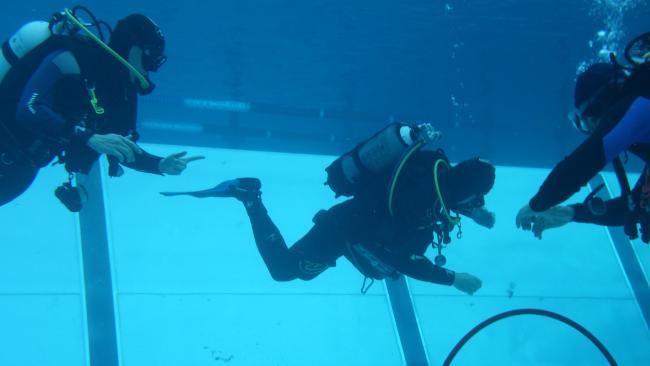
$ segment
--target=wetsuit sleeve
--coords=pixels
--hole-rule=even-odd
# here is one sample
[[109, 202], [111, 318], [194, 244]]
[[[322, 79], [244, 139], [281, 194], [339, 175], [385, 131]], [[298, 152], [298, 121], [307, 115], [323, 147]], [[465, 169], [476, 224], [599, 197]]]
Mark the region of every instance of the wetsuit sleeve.
[[546, 179], [535, 196], [530, 200], [529, 205], [533, 211], [541, 212], [561, 203], [573, 195], [619, 154], [635, 143], [650, 142], [650, 100], [641, 96], [634, 101], [620, 121], [613, 129], [604, 135], [595, 132], [573, 152], [555, 167]]
[[[601, 215], [595, 215], [588, 209], [586, 205], [581, 203], [570, 205], [574, 210], [573, 222], [587, 223], [591, 223], [604, 226], [624, 226], [626, 223], [626, 219], [628, 212], [628, 206], [625, 197], [622, 196], [605, 201], [605, 214]], [[640, 197], [642, 193], [644, 180], [645, 180], [643, 174], [638, 180], [634, 188], [631, 193], [630, 197]]]
[[452, 285], [455, 278], [455, 272], [436, 265], [427, 258], [419, 255], [413, 255], [409, 257], [399, 257], [385, 260], [386, 262], [395, 268], [398, 272], [415, 279], [423, 281], [446, 285]]
[[15, 115], [17, 123], [37, 134], [58, 140], [65, 140], [85, 144], [92, 135], [92, 131], [73, 126], [75, 121], [67, 121], [62, 112], [57, 110], [56, 101], [77, 99], [85, 93], [78, 65], [73, 55], [67, 51], [60, 51], [46, 57], [28, 81], [19, 101]]
[[595, 215], [588, 209], [586, 205], [581, 203], [570, 205], [574, 210], [574, 216], [572, 220], [573, 222], [586, 223], [590, 223], [605, 226], [622, 226], [625, 224], [626, 204], [624, 197], [617, 197], [617, 198], [605, 201], [606, 211], [604, 215]]
[[142, 172], [163, 175], [159, 169], [159, 163], [163, 158], [149, 153], [143, 150], [141, 154], [135, 154], [135, 161], [131, 163], [120, 163], [123, 165], [135, 170]]
[[544, 211], [564, 201], [580, 190], [581, 187], [586, 185], [606, 164], [604, 157], [603, 145], [601, 139], [596, 136], [592, 135], [574, 151], [557, 165], [555, 167], [548, 176], [535, 196], [529, 201], [529, 205], [532, 210], [539, 212]]

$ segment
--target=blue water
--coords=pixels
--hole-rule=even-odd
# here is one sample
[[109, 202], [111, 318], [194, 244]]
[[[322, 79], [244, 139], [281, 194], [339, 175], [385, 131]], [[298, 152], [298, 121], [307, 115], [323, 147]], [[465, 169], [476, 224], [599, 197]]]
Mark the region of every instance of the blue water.
[[[439, 366], [457, 341], [478, 322], [503, 311], [530, 306], [555, 311], [582, 324], [604, 343], [621, 365], [650, 365], [650, 334], [605, 227], [575, 224], [545, 233], [542, 242], [514, 227], [516, 211], [533, 195], [553, 164], [569, 152], [582, 137], [566, 122], [576, 70], [582, 62], [598, 59], [600, 49], [612, 46], [596, 36], [603, 29], [621, 37], [614, 49], [647, 28], [650, 7], [642, 1], [620, 13], [622, 22], [618, 24], [613, 10], [631, 2], [577, 1], [380, 1], [266, 1], [155, 3], [147, 1], [87, 2], [98, 16], [112, 22], [128, 12], [141, 11], [157, 20], [168, 36], [169, 61], [155, 78], [159, 89], [141, 101], [140, 119], [146, 150], [161, 156], [184, 150], [207, 156], [178, 177], [161, 177], [130, 171], [121, 178], [107, 178], [105, 164], [100, 167], [109, 244], [119, 360], [122, 365], [405, 365], [402, 347], [384, 282], [377, 282], [365, 296], [359, 292], [364, 278], [344, 259], [312, 282], [274, 283], [257, 252], [246, 214], [238, 201], [159, 196], [158, 191], [206, 187], [237, 176], [257, 176], [262, 180], [265, 204], [289, 244], [309, 230], [313, 214], [338, 202], [324, 185], [326, 167], [333, 158], [392, 120], [432, 120], [445, 135], [441, 143], [454, 162], [478, 154], [498, 163], [496, 184], [486, 203], [497, 215], [497, 226], [490, 231], [463, 220], [464, 237], [447, 248], [448, 268], [480, 276], [484, 287], [471, 297], [452, 288], [407, 280], [429, 364]], [[104, 325], [87, 321], [81, 243], [84, 230], [77, 215], [67, 212], [51, 193], [67, 177], [61, 167], [44, 168], [29, 192], [0, 210], [0, 365], [88, 365], [93, 341], [87, 336]], [[502, 321], [480, 333], [460, 352], [453, 365], [606, 365], [594, 346], [568, 326], [545, 318], [519, 317]], [[57, 1], [28, 1], [13, 5], [0, 15], [0, 31], [8, 36], [25, 21], [46, 16], [69, 4]], [[650, 247], [635, 240], [631, 244], [647, 275], [650, 270]], [[189, 99], [209, 100], [220, 108], [197, 108]], [[608, 189], [617, 194], [615, 178], [607, 172]], [[586, 188], [571, 200], [579, 201], [589, 192]]]

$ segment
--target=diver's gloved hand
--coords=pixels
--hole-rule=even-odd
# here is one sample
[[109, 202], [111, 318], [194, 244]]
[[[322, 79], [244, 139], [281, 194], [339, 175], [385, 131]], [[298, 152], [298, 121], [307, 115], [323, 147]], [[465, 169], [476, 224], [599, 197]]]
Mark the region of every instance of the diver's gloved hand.
[[496, 218], [496, 214], [483, 207], [479, 207], [477, 208], [473, 208], [470, 213], [469, 217], [478, 224], [489, 229], [495, 226]]
[[105, 154], [108, 156], [114, 156], [121, 162], [132, 163], [135, 159], [135, 154], [142, 154], [142, 149], [137, 144], [127, 137], [116, 134], [93, 134], [87, 142], [88, 146], [100, 154]]
[[520, 209], [516, 219], [516, 227], [526, 231], [532, 231], [535, 237], [541, 240], [543, 231], [548, 229], [560, 227], [573, 220], [574, 214], [574, 208], [567, 206], [555, 206], [543, 212], [536, 212], [532, 210], [528, 204]]
[[183, 157], [188, 153], [184, 151], [183, 152], [172, 154], [161, 160], [158, 165], [159, 171], [164, 174], [171, 175], [178, 175], [182, 173], [186, 168], [188, 163], [198, 160], [201, 160], [205, 158], [204, 156]]
[[459, 290], [468, 294], [471, 295], [481, 288], [483, 282], [479, 278], [472, 275], [468, 273], [460, 273], [456, 272], [453, 286]]
[[442, 133], [434, 128], [430, 123], [422, 123], [414, 127], [412, 131], [412, 136], [413, 140], [417, 141], [421, 141], [425, 143], [436, 142], [442, 137]]

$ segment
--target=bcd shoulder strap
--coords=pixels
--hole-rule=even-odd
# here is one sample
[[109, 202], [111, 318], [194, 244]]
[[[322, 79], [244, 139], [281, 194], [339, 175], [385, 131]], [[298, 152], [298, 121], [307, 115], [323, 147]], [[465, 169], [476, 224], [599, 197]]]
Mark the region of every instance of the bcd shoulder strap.
[[638, 238], [638, 229], [637, 229], [635, 213], [636, 209], [636, 205], [633, 200], [629, 183], [623, 164], [619, 157], [617, 157], [612, 162], [621, 190], [621, 195], [626, 203], [626, 208], [624, 230], [626, 235], [632, 240]]

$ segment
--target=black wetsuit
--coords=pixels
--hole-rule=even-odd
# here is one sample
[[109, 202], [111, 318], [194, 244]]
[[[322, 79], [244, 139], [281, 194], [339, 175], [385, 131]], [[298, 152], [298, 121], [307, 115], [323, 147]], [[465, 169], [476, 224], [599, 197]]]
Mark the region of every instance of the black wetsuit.
[[[575, 150], [553, 169], [535, 196], [528, 202], [532, 210], [541, 212], [561, 203], [574, 194], [622, 152], [628, 151], [640, 157], [646, 164], [650, 161], [650, 69], [639, 71], [630, 82], [635, 84], [632, 88], [637, 91], [623, 98], [616, 104], [611, 107], [596, 130]], [[575, 211], [574, 221], [611, 226], [620, 226], [626, 224], [628, 207], [623, 196], [605, 202], [607, 208], [605, 214], [595, 214], [583, 204], [572, 205]], [[647, 164], [631, 195], [636, 206], [635, 213], [638, 216], [650, 206], [649, 194], [650, 190], [650, 177]]]
[[417, 153], [405, 167], [395, 195], [394, 218], [388, 214], [386, 185], [380, 184], [360, 197], [356, 197], [319, 212], [314, 218], [314, 225], [305, 236], [288, 248], [281, 234], [268, 215], [265, 207], [259, 199], [248, 202], [246, 207], [259, 251], [273, 278], [279, 281], [287, 281], [295, 279], [311, 280], [330, 267], [335, 266], [337, 258], [344, 256], [366, 277], [377, 279], [395, 276], [400, 273], [419, 280], [448, 285], [452, 284], [455, 276], [454, 272], [435, 265], [423, 255], [434, 238], [432, 222], [436, 221], [436, 202], [433, 181], [433, 161], [441, 157], [436, 153], [430, 151]]
[[[100, 155], [86, 145], [88, 140], [93, 134], [114, 133], [137, 138], [135, 127], [137, 112], [137, 93], [129, 79], [128, 71], [103, 50], [88, 42], [73, 42], [52, 40], [33, 51], [7, 74], [0, 89], [0, 206], [9, 202], [24, 192], [34, 180], [39, 169], [50, 163], [56, 156], [60, 156], [70, 172], [87, 172]], [[140, 171], [159, 174], [158, 165], [161, 158], [144, 153], [136, 156], [136, 162], [125, 165]], [[98, 106], [104, 109], [103, 113], [97, 113], [90, 101], [90, 88], [94, 88]], [[119, 168], [115, 160], [111, 158], [111, 173], [117, 176]], [[35, 65], [29, 70], [28, 64]]]

